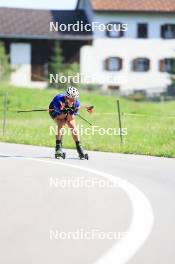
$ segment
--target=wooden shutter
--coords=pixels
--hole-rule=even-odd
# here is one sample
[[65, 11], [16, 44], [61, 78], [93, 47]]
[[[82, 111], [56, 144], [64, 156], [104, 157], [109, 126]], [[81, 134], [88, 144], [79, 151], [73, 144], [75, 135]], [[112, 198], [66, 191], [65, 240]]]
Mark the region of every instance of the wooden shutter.
[[150, 60], [146, 58], [145, 61], [146, 59], [146, 71], [149, 71], [150, 67]]
[[159, 62], [159, 71], [164, 72], [165, 70], [165, 60], [163, 59], [162, 58]]
[[104, 69], [108, 71], [109, 69], [109, 58], [107, 58], [106, 60], [105, 58], [104, 65]]
[[137, 59], [134, 59], [132, 63], [132, 67], [133, 71], [136, 71], [137, 69]]
[[120, 58], [118, 58], [119, 62], [119, 69], [117, 70], [121, 70], [123, 66], [123, 60]]
[[163, 25], [161, 27], [161, 37], [164, 38], [165, 38], [165, 33], [166, 27], [167, 26]]

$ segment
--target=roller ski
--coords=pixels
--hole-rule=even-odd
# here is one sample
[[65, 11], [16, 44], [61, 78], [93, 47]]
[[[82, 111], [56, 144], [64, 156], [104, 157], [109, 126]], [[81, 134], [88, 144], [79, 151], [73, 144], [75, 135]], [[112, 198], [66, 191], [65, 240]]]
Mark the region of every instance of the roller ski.
[[65, 159], [66, 157], [66, 153], [62, 151], [58, 150], [60, 151], [56, 151], [55, 154], [55, 158], [58, 159], [62, 159], [60, 158]]
[[76, 146], [78, 154], [80, 159], [82, 160], [86, 159], [84, 160], [89, 160], [89, 157], [87, 153], [84, 153], [84, 150], [81, 144], [79, 143], [81, 142], [76, 142]]
[[62, 159], [60, 158], [65, 159], [66, 158], [66, 154], [64, 151], [63, 153], [61, 141], [60, 143], [56, 145], [55, 150], [55, 158], [58, 159]]

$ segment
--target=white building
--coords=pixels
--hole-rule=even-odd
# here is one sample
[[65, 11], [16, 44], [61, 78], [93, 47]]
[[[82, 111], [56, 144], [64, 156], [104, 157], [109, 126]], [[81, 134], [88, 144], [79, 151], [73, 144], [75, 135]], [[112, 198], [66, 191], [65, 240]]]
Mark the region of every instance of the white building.
[[12, 68], [11, 83], [18, 86], [42, 88], [47, 87], [48, 81], [49, 63], [54, 53], [54, 47], [56, 42], [59, 42], [63, 52], [64, 62], [67, 63], [79, 62], [80, 47], [91, 43], [92, 39], [91, 32], [82, 31], [82, 32], [54, 30], [50, 29], [50, 24], [58, 25], [62, 25], [74, 24], [78, 21], [83, 21], [85, 24], [89, 22], [84, 10], [42, 10], [34, 9], [12, 8], [0, 8], [0, 41], [4, 44], [6, 52], [9, 56], [10, 62]]
[[81, 72], [86, 78], [86, 82], [97, 83], [112, 89], [118, 89], [123, 93], [135, 90], [146, 90], [147, 92], [160, 91], [164, 90], [170, 82], [169, 73], [172, 69], [172, 58], [175, 58], [175, 1], [167, 0], [148, 0], [144, 1], [122, 0], [106, 0], [102, 1], [96, 0], [79, 0], [77, 8], [85, 10], [91, 22], [98, 22], [105, 25], [110, 24], [122, 25], [124, 28], [127, 24], [127, 31], [121, 31], [112, 30], [112, 26], [108, 30], [101, 31], [96, 28], [93, 34], [93, 40], [92, 45], [82, 46], [80, 59], [81, 63]]

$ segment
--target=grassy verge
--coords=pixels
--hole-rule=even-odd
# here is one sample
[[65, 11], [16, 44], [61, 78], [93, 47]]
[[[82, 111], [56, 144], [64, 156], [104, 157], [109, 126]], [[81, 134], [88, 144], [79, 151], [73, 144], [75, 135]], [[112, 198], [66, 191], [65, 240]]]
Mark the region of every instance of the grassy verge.
[[[96, 132], [92, 135], [82, 135], [82, 142], [86, 149], [93, 150], [108, 151], [115, 152], [130, 153], [150, 155], [170, 157], [175, 157], [175, 102], [148, 103], [148, 102], [141, 103], [120, 99], [121, 107], [123, 112], [128, 114], [122, 116], [122, 126], [127, 129], [127, 134], [124, 138], [124, 142], [122, 146], [120, 144], [120, 139], [118, 135], [101, 135]], [[2, 125], [0, 128], [0, 141], [11, 142], [44, 146], [54, 146], [54, 134], [50, 135], [50, 127], [56, 128], [53, 122], [49, 117], [48, 112], [26, 113], [17, 114], [16, 112], [8, 111], [7, 120], [6, 135], [2, 137]], [[4, 84], [0, 84], [0, 93], [8, 92], [8, 110], [39, 108], [47, 108], [49, 103], [53, 97], [58, 91], [50, 89], [44, 90], [21, 88], [17, 88]], [[118, 129], [118, 125], [116, 111], [116, 98], [111, 96], [103, 96], [95, 93], [91, 94], [83, 92], [80, 99], [82, 103], [89, 103], [95, 106], [95, 114], [89, 115], [85, 110], [81, 110], [81, 114], [96, 126], [96, 130], [100, 128], [114, 128]], [[69, 148], [74, 148], [74, 144], [71, 137], [67, 135], [64, 138], [64, 147]], [[77, 123], [84, 129], [89, 127], [86, 123], [77, 117]], [[0, 96], [0, 108], [2, 109], [2, 96]], [[0, 122], [2, 119], [2, 111], [0, 112]]]

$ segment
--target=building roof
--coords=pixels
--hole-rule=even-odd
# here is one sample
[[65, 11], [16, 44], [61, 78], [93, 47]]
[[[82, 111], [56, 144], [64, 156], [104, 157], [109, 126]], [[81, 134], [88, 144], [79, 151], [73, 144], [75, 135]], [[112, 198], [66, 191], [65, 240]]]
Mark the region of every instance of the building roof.
[[175, 0], [91, 0], [92, 7], [94, 11], [120, 11], [124, 12], [128, 11], [129, 12], [175, 12]]
[[85, 39], [86, 38], [91, 38], [91, 32], [84, 31], [78, 32], [72, 30], [70, 31], [50, 31], [50, 22], [54, 22], [54, 26], [58, 21], [58, 24], [73, 24], [79, 21], [83, 21], [84, 23], [88, 23], [88, 20], [84, 10], [65, 10], [67, 11], [61, 10], [62, 11], [54, 10], [39, 10], [31, 9], [9, 8], [0, 8], [0, 37], [9, 38], [26, 38], [49, 39], [59, 39], [72, 38], [76, 39], [81, 38]]

